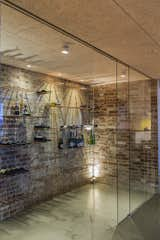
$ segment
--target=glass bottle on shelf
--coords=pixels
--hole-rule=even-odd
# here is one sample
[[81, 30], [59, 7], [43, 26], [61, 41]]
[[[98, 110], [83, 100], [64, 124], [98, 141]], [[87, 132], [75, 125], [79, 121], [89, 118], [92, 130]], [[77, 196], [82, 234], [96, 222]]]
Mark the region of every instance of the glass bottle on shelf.
[[20, 109], [18, 103], [16, 103], [15, 106], [15, 113], [13, 114], [18, 115], [20, 114]]
[[64, 130], [62, 125], [60, 128], [60, 135], [58, 143], [58, 147], [59, 149], [63, 149], [64, 147], [64, 141], [63, 136], [63, 132]]
[[28, 115], [29, 114], [28, 110], [27, 105], [24, 105], [23, 110], [23, 115]]
[[15, 105], [13, 104], [10, 109], [10, 115], [15, 115]]
[[21, 99], [19, 109], [20, 107], [20, 113], [23, 113], [24, 103], [23, 104], [23, 99]]
[[90, 131], [90, 145], [94, 145], [95, 143], [95, 135], [93, 127]]

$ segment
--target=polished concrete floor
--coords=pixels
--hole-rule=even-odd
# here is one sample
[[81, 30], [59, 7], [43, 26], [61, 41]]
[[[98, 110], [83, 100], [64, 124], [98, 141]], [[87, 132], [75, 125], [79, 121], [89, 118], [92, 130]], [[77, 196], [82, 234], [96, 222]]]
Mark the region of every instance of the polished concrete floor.
[[[24, 212], [15, 217], [0, 223], [0, 240], [77, 240], [111, 240], [113, 236], [118, 240], [119, 233], [116, 229], [117, 219], [117, 213], [120, 220], [127, 215], [127, 211], [129, 205], [128, 200], [128, 194], [126, 191], [122, 191], [118, 199], [119, 203], [119, 211], [117, 212], [117, 191], [113, 188], [108, 188], [102, 184], [96, 184], [94, 185], [87, 185], [57, 197], [52, 200], [46, 202], [36, 206], [35, 207]], [[144, 194], [136, 193], [134, 197], [134, 208], [138, 207], [143, 202], [145, 197]], [[140, 238], [132, 238], [137, 240]], [[126, 239], [130, 240], [130, 238]], [[120, 235], [121, 237], [121, 230]]]
[[159, 240], [160, 238], [160, 195], [156, 193], [156, 195], [142, 206], [136, 211], [119, 224], [115, 231], [113, 235], [113, 240]]

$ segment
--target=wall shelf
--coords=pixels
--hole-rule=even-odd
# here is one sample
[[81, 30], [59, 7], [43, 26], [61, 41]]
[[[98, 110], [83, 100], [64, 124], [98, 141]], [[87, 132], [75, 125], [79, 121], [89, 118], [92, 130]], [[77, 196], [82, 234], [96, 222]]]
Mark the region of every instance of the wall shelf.
[[40, 130], [45, 129], [50, 129], [50, 127], [49, 126], [41, 125], [36, 125], [35, 124], [34, 129]]
[[39, 138], [35, 137], [34, 140], [36, 142], [51, 142], [51, 139], [41, 138]]
[[30, 171], [29, 170], [22, 168], [16, 168], [12, 169], [13, 168], [9, 169], [0, 170], [0, 178], [2, 178], [8, 176], [13, 176], [26, 173]]
[[32, 142], [29, 143], [19, 143], [21, 144], [13, 143], [5, 143], [7, 144], [3, 143], [0, 143], [0, 147], [10, 147], [15, 146], [13, 147], [22, 146], [30, 145], [31, 143]]

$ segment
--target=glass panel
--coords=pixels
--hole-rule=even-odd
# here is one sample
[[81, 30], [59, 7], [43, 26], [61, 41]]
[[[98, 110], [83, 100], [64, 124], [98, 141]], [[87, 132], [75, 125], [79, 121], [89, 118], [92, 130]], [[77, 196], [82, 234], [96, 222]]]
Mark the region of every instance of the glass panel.
[[152, 88], [152, 80], [148, 79], [143, 75], [136, 72], [137, 71], [130, 70], [129, 87], [129, 99], [130, 121], [130, 213], [141, 205], [152, 196], [153, 192], [153, 183], [151, 179], [152, 174], [152, 155], [153, 151], [152, 146], [152, 104], [151, 100]]
[[129, 115], [128, 88], [128, 78], [129, 72], [128, 67], [125, 66], [121, 64], [117, 63], [117, 166], [118, 172], [117, 170], [118, 196], [118, 222], [119, 222], [126, 217], [129, 213]]
[[[52, 199], [34, 210], [33, 214], [28, 215], [33, 223], [26, 232], [33, 238], [45, 237], [59, 239], [101, 239], [105, 238], [110, 239], [117, 222], [117, 183], [116, 136], [116, 63], [74, 40], [10, 8], [3, 5], [0, 49], [1, 53], [0, 96], [1, 101], [0, 110], [2, 117], [0, 121], [1, 129], [0, 140], [1, 154], [7, 155], [7, 161], [0, 161], [1, 174], [4, 173], [8, 182], [0, 196], [0, 219], [8, 218], [21, 211], [29, 205], [37, 204], [41, 201]], [[25, 213], [17, 219], [27, 225]], [[36, 219], [41, 218], [43, 223], [41, 226], [33, 220], [33, 215]], [[21, 239], [25, 238], [26, 234], [25, 229], [21, 233]], [[12, 176], [8, 177], [8, 173], [13, 176], [16, 183], [12, 184]], [[7, 220], [3, 229], [9, 227]], [[93, 89], [87, 85], [94, 85]], [[1, 238], [5, 240], [5, 233]], [[14, 197], [10, 196], [14, 191]], [[17, 237], [15, 230], [15, 238]]]
[[[130, 213], [151, 197], [154, 192], [157, 181], [157, 164], [156, 81], [149, 79], [124, 65], [110, 59], [72, 39], [21, 13], [3, 5], [1, 15], [2, 19], [1, 23], [0, 62], [0, 149], [0, 185], [4, 184], [0, 193], [0, 220], [10, 217], [31, 205], [50, 199], [52, 199], [36, 209], [33, 215], [29, 215], [34, 224], [27, 229], [30, 234], [34, 233], [38, 239], [39, 232], [42, 236], [48, 234], [56, 239], [106, 239], [110, 239], [117, 222], [121, 221]], [[45, 221], [41, 230], [34, 220], [35, 216]], [[21, 216], [18, 220], [27, 224], [26, 217]], [[5, 228], [8, 229], [9, 222], [6, 221], [3, 230], [5, 240]], [[23, 230], [21, 239], [27, 234]]]
[[[95, 166], [99, 167], [99, 176], [97, 180], [101, 185], [101, 192], [105, 191], [104, 192], [104, 203], [101, 205], [107, 219], [108, 225], [107, 234], [112, 232], [117, 223], [117, 172], [116, 149], [116, 63], [112, 61], [104, 66], [104, 70], [108, 70], [108, 74], [102, 73], [101, 78], [102, 82], [100, 83], [97, 78], [97, 85], [93, 86], [94, 92], [94, 102], [95, 108], [94, 121], [97, 126], [95, 129], [96, 139], [96, 143], [94, 147], [94, 158]], [[95, 239], [98, 239], [98, 235], [96, 235]], [[99, 200], [97, 198], [96, 202]]]

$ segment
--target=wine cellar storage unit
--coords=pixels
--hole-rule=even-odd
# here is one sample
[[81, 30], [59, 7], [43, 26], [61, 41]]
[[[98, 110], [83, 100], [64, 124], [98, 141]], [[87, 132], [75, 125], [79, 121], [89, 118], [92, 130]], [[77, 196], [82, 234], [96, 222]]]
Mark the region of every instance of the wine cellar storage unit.
[[[90, 160], [92, 153], [92, 146], [95, 142], [94, 128], [92, 112], [92, 101], [88, 95], [88, 87], [63, 80], [55, 79], [46, 75], [23, 70], [5, 65], [1, 65], [0, 100], [0, 148], [1, 152], [0, 167], [1, 194], [0, 199], [0, 216], [1, 220], [15, 214], [26, 206], [55, 194], [63, 192], [70, 188], [79, 185], [88, 181], [88, 175], [93, 164]], [[48, 194], [43, 194], [41, 188], [45, 188], [50, 178], [52, 189], [48, 186]], [[42, 182], [38, 181], [42, 177]], [[65, 184], [65, 178], [68, 178]]]

